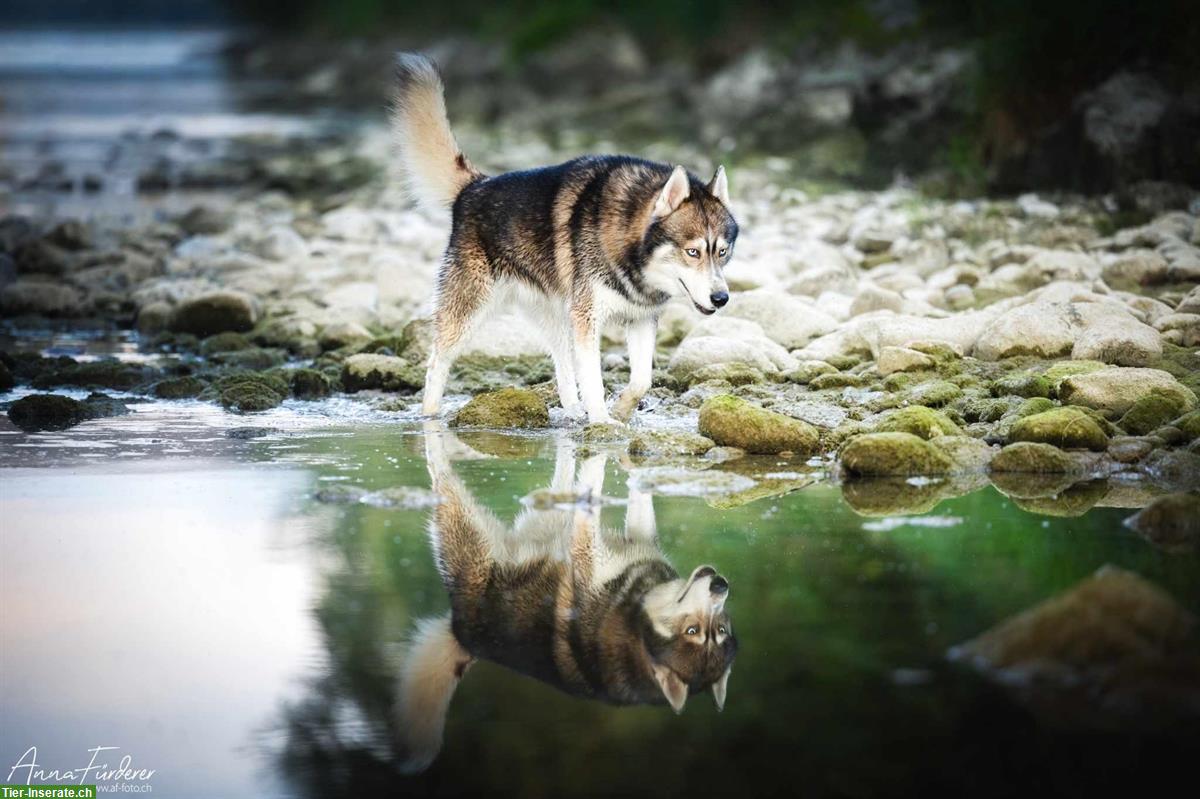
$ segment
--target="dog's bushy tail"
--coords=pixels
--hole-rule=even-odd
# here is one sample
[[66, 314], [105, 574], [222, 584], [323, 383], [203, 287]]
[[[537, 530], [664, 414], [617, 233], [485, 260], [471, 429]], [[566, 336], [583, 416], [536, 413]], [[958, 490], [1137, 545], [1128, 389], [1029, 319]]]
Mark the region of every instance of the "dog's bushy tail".
[[398, 53], [395, 62], [396, 85], [392, 103], [391, 124], [393, 141], [397, 154], [397, 166], [406, 188], [418, 203], [427, 208], [443, 210], [451, 205], [464, 186], [481, 176], [461, 151], [450, 128], [445, 106], [443, 85], [436, 65], [426, 56], [410, 53]]
[[395, 731], [400, 767], [405, 773], [419, 773], [429, 767], [440, 751], [446, 717], [450, 702], [461, 678], [473, 660], [452, 634], [450, 616], [446, 615], [420, 620], [407, 652], [400, 675], [395, 708]]

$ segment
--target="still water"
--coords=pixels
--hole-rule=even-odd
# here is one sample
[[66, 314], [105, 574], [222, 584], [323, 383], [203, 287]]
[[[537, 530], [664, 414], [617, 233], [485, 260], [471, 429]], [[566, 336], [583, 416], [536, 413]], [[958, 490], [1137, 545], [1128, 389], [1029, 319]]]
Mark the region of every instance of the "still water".
[[[936, 789], [995, 796], [1033, 787], [1069, 795], [1157, 778], [1186, 765], [1194, 740], [1063, 730], [1021, 709], [1004, 691], [944, 658], [949, 648], [1112, 563], [1146, 576], [1194, 612], [1200, 608], [1196, 558], [1162, 553], [1120, 525], [1128, 510], [1097, 506], [1078, 517], [1032, 514], [989, 486], [912, 515], [861, 516], [829, 480], [727, 509], [717, 500], [644, 491], [637, 466], [617, 452], [581, 452], [566, 430], [528, 437], [428, 428], [404, 417], [386, 423], [349, 403], [291, 404], [253, 419], [267, 434], [247, 439], [227, 435], [246, 420], [193, 401], [136, 404], [130, 416], [88, 422], [67, 432], [26, 435], [0, 419], [0, 584], [5, 587], [0, 629], [0, 763], [7, 772], [34, 745], [41, 768], [83, 768], [96, 746], [114, 746], [110, 766], [127, 754], [159, 796], [466, 795], [576, 796], [754, 792], [833, 796], [895, 796]], [[527, 561], [567, 545], [579, 529], [604, 536], [615, 552], [625, 540], [647, 541], [680, 576], [708, 564], [729, 581], [724, 609], [738, 644], [722, 713], [709, 692], [692, 695], [678, 716], [665, 704], [623, 706], [577, 696], [485, 659], [467, 670], [446, 712], [443, 742], [424, 773], [405, 774], [397, 747], [421, 722], [403, 713], [402, 680], [423, 620], [443, 618], [452, 607], [431, 546], [456, 518], [505, 540]], [[517, 587], [481, 599], [499, 619], [521, 614]]]

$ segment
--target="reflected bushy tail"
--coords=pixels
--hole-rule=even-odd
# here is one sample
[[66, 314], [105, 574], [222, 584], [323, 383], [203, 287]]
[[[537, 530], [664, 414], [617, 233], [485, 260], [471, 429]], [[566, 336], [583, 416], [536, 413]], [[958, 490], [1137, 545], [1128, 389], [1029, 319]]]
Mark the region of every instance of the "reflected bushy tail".
[[395, 62], [396, 85], [392, 106], [391, 123], [393, 140], [397, 153], [397, 165], [406, 188], [421, 206], [433, 209], [445, 209], [451, 205], [464, 186], [481, 176], [460, 150], [450, 128], [445, 106], [443, 85], [436, 66], [425, 56], [409, 53], [398, 53]]
[[418, 773], [428, 768], [440, 751], [448, 707], [459, 682], [473, 659], [462, 647], [452, 633], [450, 615], [423, 619], [418, 622], [400, 674], [395, 713], [397, 743], [400, 767], [405, 773]]

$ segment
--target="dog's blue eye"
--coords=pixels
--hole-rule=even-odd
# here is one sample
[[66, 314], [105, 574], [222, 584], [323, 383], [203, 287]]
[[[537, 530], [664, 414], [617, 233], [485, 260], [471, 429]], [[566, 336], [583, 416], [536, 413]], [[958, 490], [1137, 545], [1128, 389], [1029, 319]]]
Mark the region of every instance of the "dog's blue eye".
[[698, 258], [700, 254], [698, 249], [694, 248], [687, 248], [686, 251], [687, 255], [694, 258]]
[[726, 255], [727, 249], [723, 248], [718, 251], [718, 253], [719, 257], [723, 257]]
[[690, 626], [692, 627], [687, 628], [686, 633], [688, 635], [695, 635], [698, 633], [698, 629], [694, 626]]
[[718, 629], [719, 633], [723, 635], [727, 632], [726, 628], [724, 626], [720, 626]]

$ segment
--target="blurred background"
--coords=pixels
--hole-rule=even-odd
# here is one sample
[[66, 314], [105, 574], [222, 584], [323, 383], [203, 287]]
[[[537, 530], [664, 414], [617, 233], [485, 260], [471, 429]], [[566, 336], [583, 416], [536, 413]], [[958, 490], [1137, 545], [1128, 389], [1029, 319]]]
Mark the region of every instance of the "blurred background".
[[[615, 146], [639, 152], [648, 142], [685, 144], [724, 159], [786, 158], [798, 181], [877, 189], [901, 176], [937, 197], [1054, 189], [1112, 193], [1132, 205], [1146, 182], [1200, 186], [1200, 17], [1189, 0], [842, 0], [678, 0], [598, 2], [594, 0], [410, 3], [387, 0], [62, 0], [7, 0], [0, 63], [5, 181], [11, 189], [94, 190], [123, 174], [130, 190], [219, 187], [252, 181], [294, 189], [344, 189], [371, 178], [366, 165], [321, 150], [365, 120], [383, 117], [391, 54], [401, 48], [423, 49], [438, 57], [450, 85], [449, 101], [456, 123], [544, 138], [552, 148]], [[254, 163], [299, 152], [245, 136], [303, 136], [307, 164], [273, 170]], [[105, 133], [151, 137], [136, 153], [96, 147]], [[221, 163], [195, 163], [200, 150], [226, 147]], [[49, 159], [55, 140], [75, 138]]]

